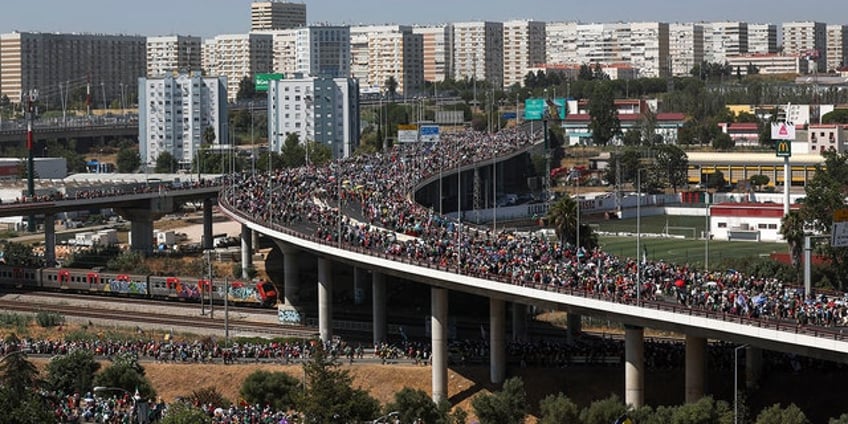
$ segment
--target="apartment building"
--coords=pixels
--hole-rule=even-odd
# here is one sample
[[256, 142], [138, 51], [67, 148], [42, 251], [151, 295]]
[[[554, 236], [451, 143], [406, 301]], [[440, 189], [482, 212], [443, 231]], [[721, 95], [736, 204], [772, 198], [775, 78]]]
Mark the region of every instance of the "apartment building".
[[608, 23], [604, 24], [578, 24], [577, 29], [576, 60], [580, 63], [600, 63], [604, 64], [624, 62], [630, 62], [631, 40], [631, 27], [629, 23]]
[[[387, 39], [395, 38], [392, 34], [412, 33], [412, 27], [401, 25], [362, 25], [362, 26], [350, 26], [350, 37], [351, 75], [355, 78], [359, 79], [361, 86], [373, 89], [380, 89], [385, 81], [375, 83], [371, 81], [369, 77], [374, 67], [371, 61], [372, 54], [382, 55], [378, 52], [373, 52], [371, 47], [380, 44]], [[387, 45], [390, 51], [385, 54], [389, 56], [395, 53], [402, 53], [395, 46]], [[380, 36], [380, 42], [376, 41]]]
[[546, 63], [553, 65], [565, 64], [570, 65], [577, 65], [581, 64], [577, 56], [577, 29], [579, 24], [575, 22], [550, 22], [546, 24]]
[[671, 74], [674, 76], [691, 76], [690, 72], [696, 65], [701, 64], [704, 60], [704, 29], [701, 24], [687, 23], [675, 23], [669, 25], [669, 54], [671, 61]]
[[835, 24], [837, 25], [826, 25], [827, 39], [827, 72], [836, 71], [848, 64], [848, 25]]
[[310, 76], [349, 77], [351, 73], [351, 38], [349, 26], [309, 26], [295, 30], [295, 43], [296, 59], [295, 72]]
[[771, 54], [778, 53], [777, 34], [777, 26], [773, 24], [748, 24], [748, 53], [755, 54]]
[[453, 78], [457, 80], [468, 79], [484, 80], [496, 86], [503, 86], [503, 24], [499, 22], [463, 22], [451, 24], [451, 32], [453, 51], [451, 69]]
[[253, 33], [269, 35], [272, 37], [273, 63], [273, 72], [285, 74], [296, 72], [297, 58], [296, 40], [297, 38], [297, 29], [285, 29], [281, 30], [270, 30], [256, 31]]
[[827, 72], [827, 33], [826, 24], [820, 22], [806, 21], [802, 22], [792, 22], [784, 23], [782, 27], [782, 33], [783, 53], [787, 55], [808, 57], [811, 62], [810, 72]]
[[665, 77], [669, 76], [670, 72], [669, 29], [669, 24], [657, 22], [630, 23], [630, 63], [639, 70], [640, 77], [652, 78]]
[[728, 56], [736, 56], [748, 53], [749, 40], [748, 33], [748, 24], [744, 22], [712, 22], [703, 24], [704, 30], [704, 60], [710, 63], [725, 63]]
[[193, 161], [197, 160], [201, 145], [209, 143], [215, 146], [229, 145], [228, 132], [227, 103], [227, 84], [226, 77], [203, 77], [200, 72], [191, 72], [152, 78], [138, 78], [139, 118], [139, 139], [140, 155], [143, 167], [152, 168], [160, 154], [164, 152], [170, 153], [178, 162], [180, 170], [190, 170]]
[[[19, 102], [23, 93], [35, 89], [40, 91], [42, 99], [58, 105], [60, 84], [70, 91], [90, 84], [92, 88], [92, 107], [103, 107], [121, 99], [121, 93], [134, 90], [138, 78], [144, 76], [146, 71], [146, 37], [140, 36], [88, 34], [71, 34], [24, 32], [14, 32], [0, 35], [0, 95], [8, 96], [12, 102]], [[56, 93], [52, 100], [46, 97], [50, 93]]]
[[451, 75], [450, 65], [452, 52], [449, 35], [450, 33], [448, 24], [425, 26], [413, 28], [413, 33], [422, 35], [423, 51], [423, 66], [424, 80], [432, 83], [441, 82]]
[[738, 71], [740, 75], [747, 75], [749, 66], [755, 66], [759, 74], [806, 74], [808, 71], [808, 61], [803, 56], [779, 54], [744, 54], [746, 55], [729, 56], [725, 62], [734, 70], [734, 73]]
[[147, 61], [147, 77], [157, 77], [177, 71], [187, 72], [200, 70], [202, 65], [201, 41], [199, 37], [177, 35], [169, 36], [147, 37], [146, 45]]
[[302, 3], [294, 3], [286, 1], [272, 0], [274, 1], [256, 1], [251, 4], [251, 31], [261, 31], [287, 29], [292, 28], [301, 27], [306, 25], [306, 5]]
[[522, 85], [529, 68], [538, 66], [545, 63], [546, 55], [546, 40], [545, 23], [540, 21], [516, 20], [503, 23], [503, 69], [504, 87], [509, 87], [516, 84]]
[[245, 78], [251, 78], [258, 73], [268, 73], [273, 71], [273, 38], [270, 34], [252, 33], [246, 34], [231, 34], [219, 35], [205, 42], [203, 46], [203, 63], [207, 74], [226, 77], [228, 99], [233, 102], [236, 98], [240, 82]]
[[389, 78], [393, 78], [397, 84], [396, 91], [405, 95], [415, 94], [422, 90], [424, 83], [423, 54], [423, 35], [415, 34], [410, 31], [400, 32], [381, 32], [373, 34], [369, 38], [369, 64], [368, 75], [365, 80], [369, 87], [375, 87], [382, 91], [388, 90], [386, 84]]
[[358, 148], [359, 132], [359, 86], [356, 78], [309, 77], [298, 73], [283, 79], [269, 82], [268, 129], [269, 147], [271, 151], [280, 153], [288, 134], [297, 134], [301, 143], [313, 141], [328, 145], [331, 149], [335, 158], [349, 157]]

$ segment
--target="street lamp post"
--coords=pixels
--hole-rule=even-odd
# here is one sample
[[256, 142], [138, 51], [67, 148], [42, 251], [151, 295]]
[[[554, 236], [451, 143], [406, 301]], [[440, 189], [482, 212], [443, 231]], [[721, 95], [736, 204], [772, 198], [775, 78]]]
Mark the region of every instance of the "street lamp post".
[[739, 406], [738, 387], [738, 352], [742, 349], [748, 347], [748, 344], [744, 344], [734, 348], [734, 424], [738, 424], [739, 420], [739, 415], [738, 410]]

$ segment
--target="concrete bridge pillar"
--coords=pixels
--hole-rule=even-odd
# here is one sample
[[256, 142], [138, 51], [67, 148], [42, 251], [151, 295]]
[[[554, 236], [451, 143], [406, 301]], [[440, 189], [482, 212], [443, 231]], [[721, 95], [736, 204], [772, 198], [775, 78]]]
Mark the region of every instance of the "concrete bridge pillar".
[[284, 262], [283, 267], [284, 279], [283, 295], [284, 305], [291, 307], [299, 307], [299, 293], [300, 289], [299, 272], [299, 249], [292, 245], [277, 240], [276, 242], [282, 253]]
[[204, 199], [203, 204], [203, 250], [209, 250], [214, 248], [213, 219], [213, 209], [212, 211], [213, 204], [212, 199]]
[[46, 214], [44, 220], [45, 248], [45, 265], [48, 267], [53, 267], [56, 263], [56, 253], [55, 249], [56, 245], [55, 224], [55, 214]]
[[685, 369], [685, 402], [692, 403], [699, 401], [704, 395], [705, 381], [706, 355], [706, 339], [702, 337], [698, 337], [686, 335], [685, 344], [686, 342]]
[[490, 379], [492, 383], [497, 384], [503, 383], [505, 379], [506, 369], [505, 327], [505, 301], [498, 299], [490, 298], [489, 306], [490, 318]]
[[333, 293], [332, 274], [332, 262], [328, 259], [319, 256], [317, 263], [318, 269], [318, 301], [319, 329], [320, 339], [325, 342], [332, 340], [332, 298]]
[[354, 267], [354, 305], [361, 305], [365, 303], [366, 299], [366, 282], [368, 275], [367, 270], [359, 267]]
[[582, 317], [581, 315], [569, 312], [567, 315], [567, 340], [569, 344], [574, 343], [575, 339], [579, 336], [582, 331]]
[[512, 341], [523, 341], [527, 340], [527, 304], [512, 303]]
[[372, 274], [372, 299], [373, 321], [373, 341], [375, 344], [386, 341], [387, 332], [386, 315], [386, 294], [385, 275], [375, 270]]
[[437, 403], [443, 400], [447, 400], [447, 347], [448, 325], [448, 290], [443, 288], [431, 287], [431, 338], [432, 352], [431, 356], [432, 368], [432, 400]]
[[625, 326], [625, 404], [634, 408], [638, 408], [644, 405], [644, 330], [642, 327], [630, 326]]
[[130, 250], [147, 255], [151, 253], [153, 248], [153, 224], [154, 220], [153, 215], [148, 209], [134, 209], [124, 208], [119, 211], [120, 215], [131, 222]]
[[248, 270], [252, 267], [253, 249], [253, 245], [252, 241], [253, 231], [246, 225], [242, 223], [241, 232], [241, 256], [242, 274], [242, 278], [247, 279], [248, 278]]
[[746, 365], [746, 387], [749, 389], [756, 389], [759, 385], [759, 381], [762, 375], [763, 363], [763, 353], [761, 348], [752, 346], [748, 346], [745, 353]]

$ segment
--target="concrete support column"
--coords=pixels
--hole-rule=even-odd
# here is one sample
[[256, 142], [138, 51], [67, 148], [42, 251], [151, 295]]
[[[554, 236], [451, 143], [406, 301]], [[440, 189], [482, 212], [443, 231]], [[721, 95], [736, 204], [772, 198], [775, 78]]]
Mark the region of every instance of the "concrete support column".
[[212, 199], [204, 199], [203, 204], [203, 250], [214, 249], [213, 219], [213, 209], [212, 211], [213, 204]]
[[763, 364], [763, 353], [761, 348], [751, 346], [747, 346], [745, 354], [746, 364], [746, 387], [749, 389], [755, 389], [758, 387], [760, 378], [762, 374]]
[[706, 339], [702, 337], [698, 337], [686, 335], [685, 378], [685, 402], [692, 403], [699, 401], [704, 395], [705, 383], [706, 355]]
[[506, 369], [505, 326], [505, 301], [498, 299], [490, 298], [489, 306], [490, 318], [490, 378], [492, 383], [497, 384], [503, 383], [505, 379]]
[[625, 326], [625, 404], [634, 408], [638, 408], [644, 405], [644, 329], [641, 327], [629, 326]]
[[569, 312], [567, 315], [567, 339], [569, 343], [573, 343], [582, 331], [582, 317], [581, 315]]
[[130, 247], [132, 251], [140, 252], [146, 255], [151, 253], [153, 248], [153, 220], [151, 216], [142, 212], [131, 214], [131, 230]]
[[319, 325], [319, 332], [321, 340], [325, 342], [332, 339], [332, 297], [333, 293], [332, 276], [332, 264], [330, 260], [325, 258], [319, 257], [317, 262], [318, 270], [318, 303]]
[[354, 305], [361, 305], [365, 303], [366, 299], [366, 283], [368, 275], [367, 270], [359, 267], [354, 267]]
[[512, 341], [526, 341], [528, 336], [527, 333], [527, 304], [512, 303]]
[[246, 225], [242, 223], [241, 234], [241, 254], [242, 274], [242, 278], [247, 279], [248, 277], [248, 269], [252, 267], [253, 250], [252, 241], [252, 237], [253, 231]]
[[448, 292], [446, 288], [431, 287], [431, 336], [432, 354], [431, 358], [432, 366], [432, 400], [437, 403], [443, 400], [447, 400], [447, 346], [448, 324]]
[[373, 341], [375, 344], [386, 341], [387, 332], [386, 315], [386, 294], [385, 275], [375, 270], [372, 274], [372, 298], [373, 320]]
[[56, 245], [55, 224], [55, 215], [51, 214], [47, 214], [44, 219], [45, 247], [45, 263], [47, 267], [53, 267], [56, 263], [56, 254], [55, 249]]
[[284, 263], [283, 267], [284, 277], [283, 301], [286, 306], [295, 307], [299, 306], [299, 293], [300, 289], [299, 272], [299, 250], [293, 246], [277, 241], [283, 255]]

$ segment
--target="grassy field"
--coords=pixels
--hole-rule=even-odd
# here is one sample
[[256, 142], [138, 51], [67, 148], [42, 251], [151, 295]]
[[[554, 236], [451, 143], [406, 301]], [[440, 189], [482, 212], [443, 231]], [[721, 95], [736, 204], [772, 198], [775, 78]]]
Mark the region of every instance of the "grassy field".
[[[702, 236], [706, 223], [704, 217], [678, 216], [652, 216], [641, 218], [642, 244], [649, 260], [661, 260], [680, 264], [703, 265], [707, 246]], [[709, 244], [709, 263], [715, 265], [728, 258], [767, 256], [774, 252], [785, 253], [788, 246], [784, 243], [764, 243], [737, 241], [733, 242], [712, 240]], [[636, 257], [636, 237], [623, 237], [603, 236], [598, 238], [604, 250], [618, 256], [627, 257]], [[625, 232], [636, 233], [636, 219], [597, 221], [593, 222], [596, 231], [607, 232]], [[646, 237], [645, 234], [666, 234], [683, 235], [687, 239], [674, 239]]]

